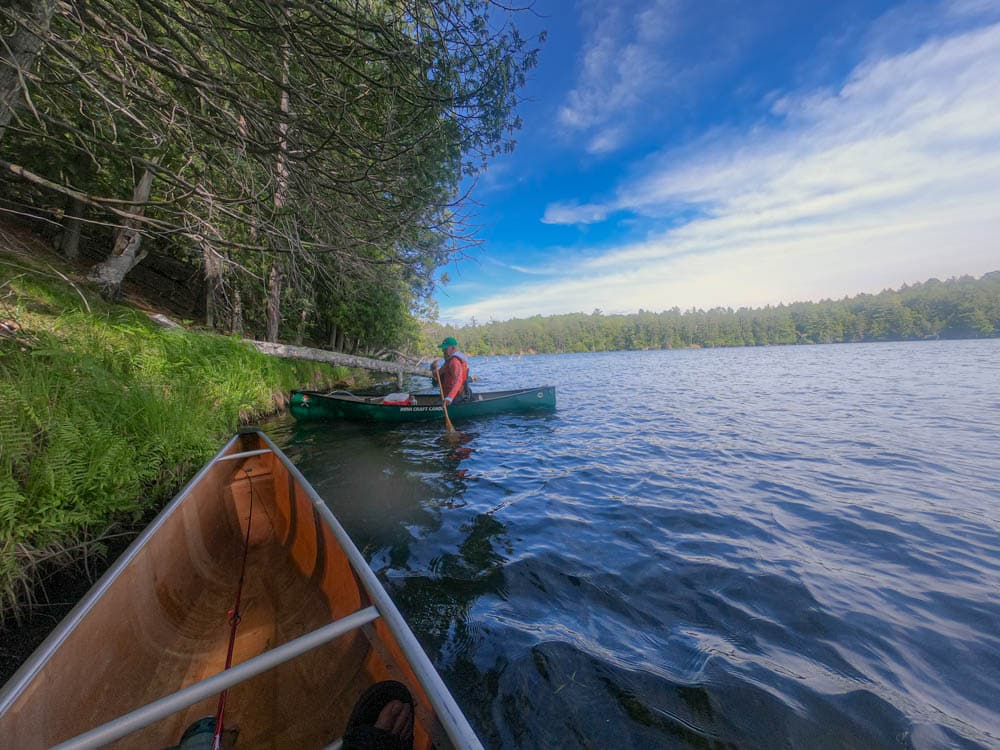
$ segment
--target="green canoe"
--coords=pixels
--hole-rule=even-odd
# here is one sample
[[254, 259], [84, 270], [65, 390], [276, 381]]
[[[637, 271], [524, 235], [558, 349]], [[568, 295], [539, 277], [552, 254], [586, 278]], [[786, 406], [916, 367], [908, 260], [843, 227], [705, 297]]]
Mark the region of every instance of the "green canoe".
[[[385, 396], [359, 396], [346, 391], [322, 392], [299, 390], [292, 392], [290, 407], [293, 416], [300, 421], [349, 419], [389, 422], [394, 423], [442, 418], [441, 397], [437, 394], [393, 394], [407, 396], [407, 399], [393, 399], [393, 403], [383, 403]], [[472, 394], [470, 399], [448, 406], [448, 414], [453, 421], [493, 414], [555, 408], [555, 386]]]

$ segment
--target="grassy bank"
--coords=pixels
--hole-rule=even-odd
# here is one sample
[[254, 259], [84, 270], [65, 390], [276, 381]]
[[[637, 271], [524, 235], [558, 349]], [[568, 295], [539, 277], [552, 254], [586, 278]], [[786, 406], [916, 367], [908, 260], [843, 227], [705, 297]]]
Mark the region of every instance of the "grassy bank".
[[58, 565], [74, 563], [101, 553], [104, 542], [132, 526], [169, 498], [238, 426], [281, 407], [290, 388], [331, 384], [348, 379], [351, 371], [319, 364], [281, 360], [263, 355], [235, 339], [211, 334], [158, 327], [140, 312], [125, 306], [110, 306], [44, 262], [0, 252], [0, 622], [29, 605], [40, 575]]

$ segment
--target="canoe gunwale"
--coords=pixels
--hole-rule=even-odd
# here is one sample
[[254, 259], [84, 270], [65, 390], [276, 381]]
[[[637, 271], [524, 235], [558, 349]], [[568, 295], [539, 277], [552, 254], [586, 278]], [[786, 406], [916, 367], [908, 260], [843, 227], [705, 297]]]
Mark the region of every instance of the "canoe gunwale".
[[[263, 672], [297, 655], [282, 659], [274, 652], [318, 638], [341, 623], [359, 621], [350, 630], [356, 630], [381, 619], [393, 637], [409, 667], [433, 708], [439, 725], [455, 747], [482, 750], [483, 746], [421, 646], [377, 577], [329, 507], [298, 469], [264, 432], [257, 427], [240, 429], [184, 486], [53, 631], [25, 663], [0, 690], [0, 717], [8, 711], [71, 634], [191, 493], [220, 462], [272, 453], [311, 503], [314, 510], [341, 548], [370, 605], [307, 633], [296, 640], [268, 650], [231, 668], [169, 694], [57, 745], [61, 748], [96, 748], [145, 726], [138, 724], [109, 740], [104, 730], [118, 729], [141, 713], [148, 718], [158, 705], [179, 700], [210, 683], [214, 692], [217, 685], [234, 677], [232, 673], [246, 663], [248, 670], [235, 674], [235, 685], [258, 674], [247, 672], [265, 661], [270, 662]], [[232, 453], [233, 446], [245, 435], [254, 435], [267, 448]], [[300, 654], [336, 638], [331, 636], [303, 650]], [[164, 715], [169, 715], [192, 704], [188, 703]]]
[[[380, 407], [396, 410], [402, 408], [403, 404], [387, 404], [382, 402], [383, 396], [361, 396], [345, 391], [322, 392], [303, 389], [293, 389], [291, 395], [302, 394], [311, 398], [357, 404], [365, 406]], [[536, 387], [518, 388], [501, 391], [492, 391], [474, 392], [471, 400], [455, 402], [455, 406], [474, 403], [489, 403], [494, 401], [508, 399], [538, 391], [554, 390], [553, 386], [545, 385]], [[438, 403], [440, 398], [437, 393], [418, 393], [413, 395], [417, 397], [425, 397]]]
[[[345, 392], [323, 392], [299, 389], [291, 391], [290, 410], [297, 421], [369, 421], [389, 423], [404, 423], [439, 419], [444, 412], [439, 393], [413, 393], [408, 403], [383, 403], [382, 396], [358, 396]], [[554, 409], [556, 405], [555, 386], [545, 385], [499, 391], [474, 392], [470, 398], [457, 401], [447, 407], [452, 419], [468, 419], [502, 414]]]

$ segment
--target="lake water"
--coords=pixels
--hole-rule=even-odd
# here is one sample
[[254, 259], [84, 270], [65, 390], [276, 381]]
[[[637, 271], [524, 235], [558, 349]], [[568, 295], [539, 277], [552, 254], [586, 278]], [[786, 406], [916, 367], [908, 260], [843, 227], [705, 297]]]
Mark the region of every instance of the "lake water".
[[270, 428], [363, 550], [488, 748], [947, 748], [1000, 747], [1000, 340], [563, 355], [472, 359], [478, 390], [556, 384], [559, 408], [550, 414], [491, 417], [460, 425], [461, 442], [446, 442], [437, 423], [396, 427], [353, 425], [297, 426], [286, 420]]

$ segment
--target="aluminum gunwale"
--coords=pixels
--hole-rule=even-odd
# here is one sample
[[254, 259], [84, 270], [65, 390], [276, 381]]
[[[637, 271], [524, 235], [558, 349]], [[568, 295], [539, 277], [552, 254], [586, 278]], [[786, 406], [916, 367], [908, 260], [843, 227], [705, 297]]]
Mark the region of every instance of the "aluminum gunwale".
[[0, 690], [0, 715], [4, 714], [51, 656], [150, 539], [173, 513], [195, 485], [201, 481], [223, 455], [232, 448], [241, 435], [235, 434], [215, 455], [212, 460], [205, 464], [135, 540], [104, 575], [97, 581], [84, 598], [80, 601], [43, 642], [33, 654]]
[[298, 469], [271, 440], [265, 433], [258, 431], [259, 435], [298, 483], [306, 492], [320, 516], [330, 529], [348, 557], [352, 567], [398, 642], [403, 653], [428, 696], [442, 726], [457, 749], [483, 750], [482, 744], [451, 694], [446, 687], [421, 646], [386, 591], [332, 511]]

